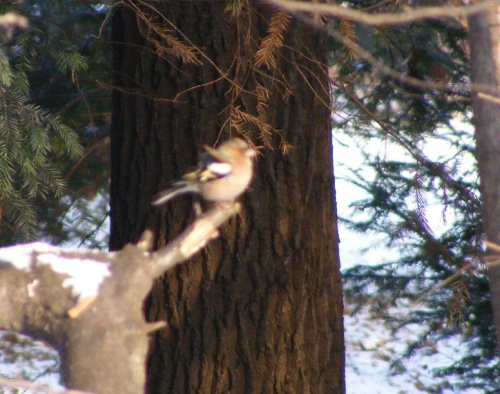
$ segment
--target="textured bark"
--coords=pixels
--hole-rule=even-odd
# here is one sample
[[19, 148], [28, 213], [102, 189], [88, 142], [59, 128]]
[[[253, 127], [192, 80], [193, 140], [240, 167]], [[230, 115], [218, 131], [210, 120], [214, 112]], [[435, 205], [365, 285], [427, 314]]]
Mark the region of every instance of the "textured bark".
[[[8, 251], [4, 262], [0, 256], [0, 328], [14, 330], [48, 341], [58, 352], [61, 359], [61, 373], [64, 384], [69, 387], [87, 390], [94, 393], [139, 393], [144, 391], [146, 372], [145, 366], [148, 347], [148, 333], [158, 325], [146, 323], [142, 311], [142, 302], [150, 289], [163, 260], [156, 254], [144, 254], [145, 250], [130, 245], [119, 253], [108, 254], [92, 251], [70, 252], [38, 244], [30, 245], [31, 253], [29, 266], [25, 264], [27, 245], [15, 253]], [[72, 280], [77, 290], [84, 282], [89, 286], [91, 281], [82, 266], [88, 267], [92, 265], [108, 269], [113, 273], [106, 278], [96, 275], [94, 284], [99, 287], [99, 291], [91, 297], [93, 302], [84, 307], [84, 299], [79, 300], [65, 281]], [[61, 271], [63, 266], [70, 267], [65, 273]]]
[[[499, 175], [500, 161], [500, 109], [499, 104], [480, 96], [476, 90], [473, 95], [473, 104], [474, 122], [476, 130], [476, 156], [479, 170], [482, 205], [482, 215], [486, 237], [490, 241], [500, 245], [500, 179]], [[477, 15], [469, 18], [472, 74], [472, 82], [485, 87], [488, 94], [499, 99], [500, 95], [499, 85], [500, 81], [500, 52], [499, 41], [500, 33], [499, 24], [500, 18], [499, 9], [493, 8], [490, 12]], [[497, 349], [500, 343], [500, 266], [496, 264], [489, 267], [488, 271], [495, 328], [497, 332]], [[499, 254], [495, 250], [490, 253], [495, 254]]]
[[[11, 265], [3, 262], [0, 254], [0, 329], [16, 331], [48, 342], [59, 351], [63, 348], [66, 315], [66, 311], [73, 306], [70, 291], [62, 287], [63, 278], [45, 266], [37, 267], [31, 272], [25, 272], [17, 269]], [[30, 291], [36, 294], [30, 296]]]
[[67, 321], [64, 350], [61, 354], [63, 379], [69, 387], [83, 389], [95, 393], [116, 393], [131, 394], [143, 392], [145, 384], [145, 368], [143, 362], [147, 356], [148, 338], [148, 327], [141, 313], [141, 300], [149, 290], [152, 280], [150, 260], [144, 251], [129, 244], [125, 249], [116, 254], [112, 262], [113, 275], [101, 285], [99, 297], [91, 307], [76, 319]]
[[[167, 319], [168, 327], [157, 334], [152, 341], [148, 365], [148, 392], [219, 392], [342, 393], [344, 389], [342, 302], [332, 167], [332, 148], [326, 66], [326, 41], [309, 28], [293, 22], [286, 34], [286, 46], [279, 58], [279, 70], [294, 91], [288, 101], [275, 90], [268, 108], [268, 121], [295, 149], [287, 155], [266, 148], [256, 162], [256, 174], [251, 189], [243, 199], [244, 207], [240, 216], [225, 227], [222, 238], [210, 244], [200, 257], [170, 273], [158, 281], [145, 305], [146, 316], [152, 321]], [[202, 66], [182, 64], [179, 60], [160, 60], [138, 32], [136, 16], [128, 9], [121, 7], [114, 16], [114, 41], [124, 42], [115, 49], [115, 82], [119, 88], [115, 91], [112, 129], [111, 248], [118, 249], [126, 243], [136, 241], [145, 228], [154, 229], [161, 246], [178, 233], [191, 217], [191, 198], [179, 198], [164, 208], [155, 211], [149, 204], [152, 196], [195, 163], [199, 146], [230, 136], [224, 126], [231, 97], [228, 93], [231, 86], [205, 57]], [[248, 63], [240, 62], [237, 76], [233, 67], [235, 56], [251, 59], [259, 38], [251, 33], [249, 42], [244, 39], [247, 32], [259, 31], [262, 38], [268, 27], [259, 17], [271, 15], [263, 5], [241, 24], [235, 25], [222, 2], [163, 2], [155, 4], [171, 22], [219, 68], [249, 90], [253, 90]], [[241, 93], [236, 99], [243, 111], [255, 112], [256, 101], [254, 95]], [[274, 147], [279, 147], [280, 136], [274, 134]], [[269, 89], [280, 89], [267, 80]]]

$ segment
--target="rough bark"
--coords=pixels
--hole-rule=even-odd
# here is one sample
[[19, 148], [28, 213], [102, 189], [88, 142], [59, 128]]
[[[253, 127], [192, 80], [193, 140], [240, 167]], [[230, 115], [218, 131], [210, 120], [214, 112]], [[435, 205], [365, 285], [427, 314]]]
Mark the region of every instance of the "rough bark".
[[[500, 166], [500, 108], [498, 102], [493, 101], [476, 90], [473, 94], [473, 107], [474, 123], [476, 131], [476, 158], [478, 163], [482, 204], [482, 216], [486, 238], [490, 241], [500, 245], [500, 181], [498, 170]], [[476, 15], [469, 18], [472, 74], [472, 82], [482, 87], [490, 97], [500, 98], [500, 51], [499, 42], [500, 32], [499, 25], [500, 9], [492, 8], [490, 12]], [[497, 349], [500, 343], [500, 265], [496, 264], [488, 268], [494, 322], [497, 334]], [[498, 254], [498, 251], [489, 250], [488, 254]]]
[[[278, 60], [279, 72], [293, 90], [289, 99], [271, 78], [265, 80], [273, 94], [268, 106], [268, 121], [294, 149], [287, 155], [266, 148], [256, 162], [256, 174], [251, 189], [243, 198], [244, 208], [240, 216], [224, 228], [222, 238], [209, 245], [201, 256], [158, 281], [145, 306], [146, 316], [152, 321], [167, 319], [168, 327], [153, 338], [148, 365], [148, 392], [225, 392], [340, 393], [344, 392], [343, 361], [342, 301], [334, 193], [329, 101], [326, 68], [326, 41], [308, 27], [293, 22], [286, 33], [286, 45]], [[203, 49], [202, 66], [185, 64], [173, 58], [168, 61], [160, 59], [139, 32], [133, 12], [125, 7], [115, 13], [114, 40], [124, 42], [115, 49], [115, 82], [119, 88], [115, 92], [112, 130], [111, 247], [117, 249], [127, 242], [135, 241], [146, 227], [155, 230], [161, 246], [177, 233], [191, 214], [191, 198], [180, 198], [161, 210], [155, 210], [148, 204], [155, 193], [195, 163], [199, 146], [229, 137], [226, 127], [231, 85], [212, 64], [250, 91], [252, 70], [249, 65], [258, 42], [269, 26], [260, 17], [269, 18], [270, 10], [262, 5], [252, 9], [250, 17], [236, 24], [221, 2], [164, 2], [155, 4], [173, 25], [164, 25], [173, 31], [181, 30], [176, 36]], [[242, 110], [255, 113], [256, 101], [254, 95], [242, 93], [235, 98]], [[248, 61], [239, 63], [238, 74], [233, 66], [237, 56]], [[278, 149], [281, 137], [273, 134], [273, 146]], [[255, 129], [250, 135], [258, 142]]]
[[[2, 286], [0, 293], [0, 328], [14, 330], [47, 341], [57, 350], [61, 358], [61, 370], [64, 383], [69, 387], [82, 389], [97, 393], [138, 393], [145, 389], [145, 365], [148, 342], [148, 326], [143, 317], [141, 305], [153, 282], [152, 259], [142, 251], [130, 245], [126, 250], [111, 256], [103, 253], [98, 255], [91, 252], [69, 253], [52, 248], [48, 251], [33, 249], [30, 265], [22, 268], [16, 267], [17, 262], [5, 262], [0, 260], [0, 282]], [[112, 276], [100, 283], [99, 293], [94, 296], [94, 303], [74, 319], [70, 319], [68, 312], [75, 307], [77, 297], [63, 282], [70, 277], [76, 277], [57, 271], [64, 265], [80, 265], [81, 282], [91, 282], [84, 270], [91, 264], [109, 266], [115, 272]]]
[[65, 335], [65, 346], [62, 354], [63, 378], [70, 387], [84, 389], [94, 393], [141, 393], [144, 389], [146, 371], [143, 363], [147, 354], [148, 338], [148, 330], [141, 312], [141, 301], [149, 290], [152, 281], [149, 262], [143, 251], [129, 245], [124, 251], [120, 252], [113, 261], [113, 270], [120, 272], [107, 280], [102, 288], [98, 299], [87, 312], [72, 321], [68, 319]]
[[16, 269], [13, 265], [4, 263], [0, 256], [0, 328], [20, 332], [48, 342], [57, 349], [62, 349], [64, 343], [62, 334], [64, 329], [64, 323], [67, 317], [66, 312], [73, 306], [70, 292], [62, 287], [62, 278], [45, 267], [38, 267], [31, 272], [26, 272]]

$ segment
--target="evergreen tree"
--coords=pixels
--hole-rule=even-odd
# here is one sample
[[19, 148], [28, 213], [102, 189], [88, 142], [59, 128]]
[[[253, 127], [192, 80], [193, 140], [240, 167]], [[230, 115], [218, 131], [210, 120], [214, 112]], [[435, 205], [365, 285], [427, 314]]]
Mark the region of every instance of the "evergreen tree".
[[96, 89], [97, 85], [92, 79], [99, 72], [100, 77], [106, 78], [102, 67], [106, 59], [101, 45], [93, 38], [93, 34], [98, 34], [107, 9], [98, 3], [86, 2], [70, 10], [64, 1], [34, 1], [2, 3], [0, 14], [10, 11], [26, 17], [29, 23], [24, 29], [18, 29], [5, 34], [0, 49], [0, 72], [3, 104], [0, 116], [0, 138], [4, 151], [0, 165], [2, 169], [2, 204], [1, 243], [6, 244], [34, 238], [45, 237], [59, 243], [76, 234], [83, 238], [95, 229], [91, 224], [101, 222], [106, 210], [91, 209], [81, 197], [93, 198], [98, 191], [106, 188], [109, 176], [105, 168], [106, 156], [106, 136], [102, 130], [110, 116], [101, 110], [107, 106], [108, 90]]
[[[368, 197], [351, 202], [355, 212], [361, 213], [361, 219], [345, 219], [345, 224], [361, 233], [369, 232], [385, 235], [386, 245], [400, 251], [400, 259], [373, 266], [357, 266], [344, 272], [347, 299], [360, 305], [369, 304], [372, 312], [384, 317], [396, 330], [414, 323], [428, 327], [408, 348], [404, 356], [413, 356], [427, 340], [438, 340], [461, 334], [469, 352], [460, 359], [445, 368], [435, 370], [436, 376], [458, 376], [456, 389], [475, 387], [491, 391], [500, 385], [488, 285], [482, 253], [483, 236], [479, 208], [477, 169], [473, 163], [474, 143], [469, 126], [456, 126], [451, 120], [457, 117], [470, 124], [470, 103], [466, 32], [462, 25], [454, 20], [419, 22], [401, 26], [377, 28], [362, 26], [352, 29], [351, 44], [354, 38], [376, 58], [381, 60], [396, 73], [389, 75], [366, 60], [365, 54], [356, 51], [356, 45], [350, 45], [353, 58], [337, 57], [339, 67], [337, 101], [343, 103], [350, 116], [338, 117], [337, 128], [352, 136], [365, 146], [365, 162], [371, 170], [353, 171], [352, 180]], [[441, 205], [442, 224], [434, 230], [429, 223], [428, 202]], [[403, 304], [412, 309], [407, 316], [392, 315], [390, 307]], [[387, 147], [381, 154], [369, 149], [370, 142], [383, 139]], [[433, 145], [443, 146], [443, 140], [450, 147], [436, 155]], [[374, 177], [365, 177], [370, 171]], [[399, 358], [394, 364], [404, 362]]]

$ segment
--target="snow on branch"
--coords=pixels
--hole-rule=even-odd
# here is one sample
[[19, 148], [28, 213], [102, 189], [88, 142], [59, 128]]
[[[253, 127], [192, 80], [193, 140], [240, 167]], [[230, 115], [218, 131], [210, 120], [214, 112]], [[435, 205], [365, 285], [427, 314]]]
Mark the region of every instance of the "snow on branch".
[[27, 28], [29, 24], [29, 21], [27, 17], [14, 12], [8, 12], [0, 15], [0, 29], [6, 31], [6, 35], [9, 40], [12, 36], [13, 32], [16, 27], [23, 29]]
[[[39, 242], [34, 243], [18, 245], [10, 247], [2, 248], [0, 254], [0, 264], [5, 264], [10, 263], [19, 270], [29, 273], [36, 271], [37, 266], [46, 265], [56, 273], [64, 276], [62, 286], [71, 290], [72, 295], [78, 299], [97, 296], [99, 286], [105, 278], [111, 274], [108, 265], [104, 263], [114, 254], [110, 253], [106, 254], [100, 251], [90, 251], [72, 250], [68, 249], [62, 250], [54, 246]], [[29, 288], [31, 298], [35, 295], [37, 284], [36, 279]]]
[[61, 354], [63, 379], [68, 386], [94, 392], [142, 392], [145, 384], [145, 364], [149, 339], [147, 334], [165, 327], [165, 322], [146, 323], [142, 311], [143, 303], [155, 279], [166, 271], [185, 261], [219, 235], [218, 227], [241, 210], [238, 203], [216, 204], [211, 209], [197, 218], [181, 235], [157, 252], [150, 252], [153, 242], [152, 231], [146, 231], [138, 245], [127, 245], [120, 251], [109, 253], [98, 251], [66, 250], [42, 243], [21, 245], [0, 249], [0, 328], [20, 332], [48, 342]]

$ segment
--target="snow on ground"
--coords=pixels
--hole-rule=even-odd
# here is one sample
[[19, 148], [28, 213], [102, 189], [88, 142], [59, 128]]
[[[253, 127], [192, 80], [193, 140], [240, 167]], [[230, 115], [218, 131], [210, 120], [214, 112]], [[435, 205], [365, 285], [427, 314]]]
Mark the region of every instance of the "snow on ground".
[[[458, 337], [446, 341], [430, 342], [427, 347], [419, 350], [415, 356], [398, 366], [398, 371], [390, 369], [391, 361], [404, 351], [407, 344], [418, 335], [420, 328], [416, 326], [404, 328], [394, 334], [383, 320], [371, 317], [367, 311], [362, 311], [355, 316], [350, 316], [348, 312], [350, 308], [347, 304], [344, 320], [346, 351], [346, 385], [348, 394], [398, 394], [423, 393], [435, 390], [444, 394], [452, 394], [452, 390], [446, 388], [446, 380], [434, 378], [432, 374], [432, 368], [449, 365], [465, 351], [465, 346]], [[340, 134], [336, 136], [334, 151], [338, 217], [352, 217], [352, 210], [349, 205], [353, 202], [363, 198], [363, 192], [349, 181], [351, 169], [363, 170], [363, 177], [373, 177], [360, 150], [365, 149], [392, 159], [414, 161], [413, 157], [389, 140], [381, 141], [378, 145], [371, 140], [368, 146], [365, 140], [356, 141], [350, 136]], [[340, 221], [339, 226], [341, 269], [346, 269], [358, 265], [373, 265], [396, 260], [398, 256], [397, 251], [385, 248], [383, 237], [371, 233], [361, 235], [349, 230]], [[442, 208], [431, 203], [428, 209], [428, 218], [433, 229], [439, 233], [445, 226], [442, 220]], [[443, 147], [443, 141], [431, 141], [434, 152], [426, 150], [433, 160], [441, 161], [443, 154], [451, 155], [455, 153], [447, 145]], [[469, 169], [473, 168], [473, 158], [469, 158], [462, 164]], [[394, 313], [405, 313], [405, 308], [394, 309]], [[468, 390], [463, 394], [474, 394], [482, 391]], [[462, 124], [455, 127], [459, 128], [467, 126]]]
[[[59, 359], [57, 353], [51, 348], [41, 341], [34, 341], [29, 337], [15, 333], [4, 331], [0, 331], [0, 376], [18, 379], [25, 379], [33, 381], [40, 385], [46, 385], [58, 390], [64, 389], [59, 383]], [[0, 384], [0, 393], [4, 394], [17, 393], [33, 394], [34, 392], [30, 390], [17, 390], [4, 388]]]
[[[444, 394], [451, 394], [456, 392], [449, 388], [446, 379], [433, 377], [432, 370], [437, 367], [446, 366], [459, 358], [460, 353], [465, 350], [458, 337], [446, 341], [430, 342], [423, 348], [418, 351], [417, 355], [399, 365], [397, 370], [390, 370], [390, 364], [405, 348], [406, 344], [416, 337], [420, 329], [416, 326], [402, 329], [395, 334], [385, 324], [384, 320], [371, 318], [366, 310], [354, 316], [344, 315], [346, 350], [346, 380], [347, 394], [409, 394], [414, 393], [437, 392]], [[470, 394], [483, 393], [478, 390], [461, 391], [462, 394]], [[400, 309], [397, 313], [405, 313], [405, 309]]]
[[[442, 394], [453, 394], [452, 390], [446, 388], [445, 381], [432, 377], [432, 368], [449, 363], [458, 356], [457, 349], [461, 348], [457, 338], [448, 342], [430, 343], [415, 357], [403, 363], [397, 371], [390, 371], [390, 363], [403, 349], [406, 343], [418, 334], [418, 327], [400, 330], [395, 336], [382, 320], [370, 318], [368, 312], [363, 311], [355, 316], [344, 315], [346, 350], [346, 380], [347, 394], [401, 394], [424, 393], [442, 386]], [[62, 389], [59, 383], [58, 364], [57, 354], [42, 342], [34, 341], [22, 335], [5, 332], [0, 332], [0, 376], [33, 380], [38, 384], [47, 385], [55, 389]], [[470, 390], [462, 394], [478, 394], [482, 391]], [[0, 384], [0, 392], [7, 394], [16, 392], [3, 390]], [[32, 394], [34, 391], [25, 391], [26, 394]]]

